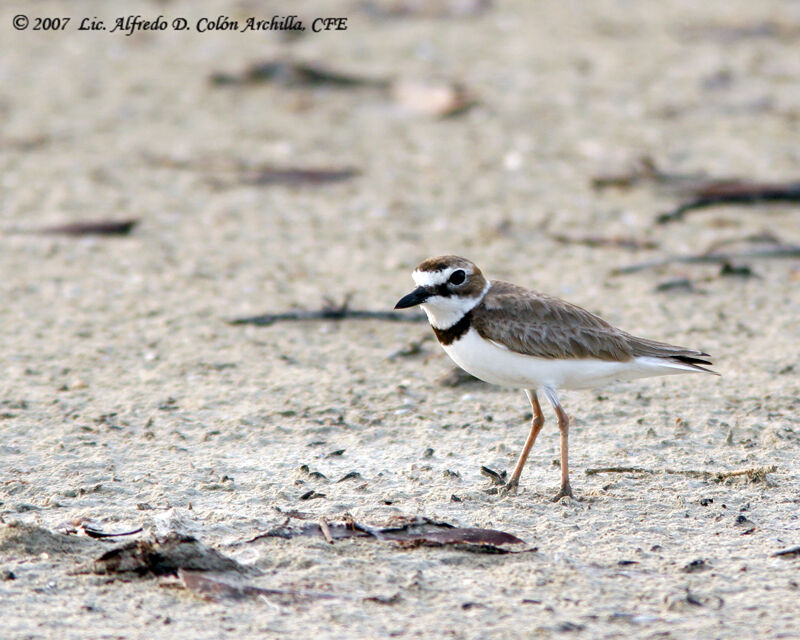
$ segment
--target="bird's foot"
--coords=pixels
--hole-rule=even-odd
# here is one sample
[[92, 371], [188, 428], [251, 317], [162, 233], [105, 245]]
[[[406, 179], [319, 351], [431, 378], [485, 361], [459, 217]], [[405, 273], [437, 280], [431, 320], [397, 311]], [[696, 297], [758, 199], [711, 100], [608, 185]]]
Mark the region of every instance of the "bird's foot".
[[515, 494], [517, 491], [519, 483], [518, 479], [513, 479], [513, 478], [502, 486], [499, 491], [500, 495], [508, 495]]
[[552, 502], [559, 502], [562, 498], [567, 497], [576, 500], [573, 494], [570, 484], [566, 483], [561, 486], [560, 490], [556, 496], [552, 500]]

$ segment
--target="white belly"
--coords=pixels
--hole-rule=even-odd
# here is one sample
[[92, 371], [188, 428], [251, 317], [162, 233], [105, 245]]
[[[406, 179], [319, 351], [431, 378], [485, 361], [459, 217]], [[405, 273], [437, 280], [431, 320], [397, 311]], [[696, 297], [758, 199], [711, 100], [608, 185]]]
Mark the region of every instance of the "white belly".
[[623, 362], [617, 362], [589, 359], [565, 359], [555, 360], [529, 356], [510, 351], [482, 338], [473, 327], [462, 338], [443, 348], [450, 358], [459, 366], [475, 377], [490, 383], [507, 387], [531, 389], [545, 388], [556, 389], [581, 389], [599, 386], [615, 381], [690, 372], [691, 368], [655, 358], [638, 358]]

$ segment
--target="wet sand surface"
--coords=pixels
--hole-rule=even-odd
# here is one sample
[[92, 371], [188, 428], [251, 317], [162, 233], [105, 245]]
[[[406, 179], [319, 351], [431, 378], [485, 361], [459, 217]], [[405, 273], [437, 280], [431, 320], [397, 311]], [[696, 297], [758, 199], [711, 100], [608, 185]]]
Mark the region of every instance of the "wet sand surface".
[[[13, 31], [14, 14], [112, 18], [129, 14], [187, 18], [287, 14], [278, 4], [195, 2], [75, 2], [4, 3], [0, 10], [0, 273], [2, 361], [0, 388], [0, 610], [4, 638], [432, 637], [753, 638], [798, 637], [799, 555], [773, 556], [800, 543], [800, 381], [800, 261], [747, 259], [753, 277], [722, 276], [720, 264], [680, 264], [615, 276], [614, 268], [767, 233], [786, 243], [800, 243], [800, 209], [789, 203], [702, 209], [673, 224], [657, 225], [654, 218], [682, 201], [673, 191], [644, 179], [630, 188], [592, 189], [592, 176], [624, 170], [648, 155], [665, 171], [770, 181], [796, 179], [800, 153], [800, 10], [790, 2], [500, 3], [472, 16], [384, 17], [357, 4], [300, 3], [300, 18], [346, 14], [349, 30], [287, 38], [275, 33], [110, 33]], [[580, 501], [549, 502], [558, 489], [558, 436], [551, 409], [515, 496], [497, 496], [479, 467], [510, 471], [527, 434], [530, 411], [523, 393], [472, 382], [453, 387], [437, 382], [452, 366], [433, 340], [421, 341], [417, 354], [390, 356], [431, 334], [428, 325], [361, 320], [231, 326], [230, 319], [295, 308], [314, 309], [350, 295], [352, 308], [387, 310], [412, 287], [411, 270], [424, 258], [448, 252], [470, 257], [489, 275], [566, 298], [639, 335], [706, 350], [723, 376], [691, 375], [646, 380], [562, 395], [570, 417], [572, 485]], [[249, 568], [247, 585], [312, 595], [201, 596], [167, 578], [99, 576], [75, 570], [129, 538], [96, 540], [62, 532], [84, 521], [109, 532], [145, 528], [133, 540], [180, 530]], [[358, 523], [379, 527], [402, 515], [505, 531], [525, 541], [522, 553], [472, 553], [460, 547], [400, 547], [383, 539], [255, 538], [286, 523], [341, 522], [348, 514]], [[253, 62], [286, 58], [395, 83], [394, 88], [211, 83], [213, 73], [239, 74]], [[400, 82], [468, 87], [478, 104], [444, 119], [401, 97]], [[359, 174], [324, 184], [253, 184], [252, 167], [356, 169]], [[17, 233], [67, 222], [131, 218], [140, 223], [124, 237]], [[631, 237], [651, 245], [640, 249], [561, 242], [558, 237]], [[634, 467], [648, 472], [587, 473], [602, 467]], [[656, 290], [661, 283], [683, 279], [691, 286]], [[747, 469], [762, 471], [728, 478], [714, 475]]]

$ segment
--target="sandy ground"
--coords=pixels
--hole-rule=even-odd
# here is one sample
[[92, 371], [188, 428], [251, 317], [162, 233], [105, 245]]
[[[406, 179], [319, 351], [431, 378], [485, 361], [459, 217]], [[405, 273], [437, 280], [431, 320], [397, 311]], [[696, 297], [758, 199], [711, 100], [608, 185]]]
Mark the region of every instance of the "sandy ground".
[[[771, 555], [800, 543], [800, 381], [800, 263], [796, 260], [750, 260], [756, 278], [719, 277], [719, 265], [676, 266], [613, 277], [612, 268], [769, 231], [787, 242], [800, 242], [800, 212], [788, 205], [719, 208], [692, 214], [682, 223], [656, 227], [652, 219], [680, 199], [649, 185], [595, 192], [590, 178], [648, 153], [666, 170], [796, 180], [800, 153], [800, 11], [796, 2], [635, 3], [620, 2], [505, 3], [475, 17], [376, 19], [354, 3], [292, 5], [301, 16], [347, 15], [350, 29], [288, 40], [274, 33], [159, 33], [17, 32], [10, 25], [14, 15], [112, 18], [132, 14], [186, 18], [286, 14], [280, 3], [144, 2], [4, 2], [0, 8], [0, 280], [0, 461], [0, 615], [3, 638], [435, 637], [516, 638], [528, 636], [682, 638], [800, 637], [800, 559]], [[523, 393], [476, 384], [451, 388], [436, 382], [451, 366], [432, 341], [416, 357], [387, 357], [431, 332], [426, 325], [362, 322], [231, 326], [228, 319], [352, 296], [355, 308], [388, 309], [411, 288], [410, 270], [425, 257], [452, 252], [473, 258], [488, 274], [565, 297], [636, 333], [709, 351], [723, 377], [676, 376], [564, 395], [572, 419], [572, 484], [582, 501], [549, 502], [558, 485], [558, 439], [551, 411], [515, 496], [493, 496], [479, 466], [510, 470], [527, 433], [528, 408]], [[54, 531], [87, 520], [108, 531], [181, 529], [261, 573], [247, 579], [259, 587], [329, 592], [333, 599], [205, 599], [150, 578], [119, 580], [73, 573], [78, 565], [119, 543], [70, 537], [74, 544], [26, 544], [15, 521]], [[211, 86], [210, 73], [237, 73], [253, 61], [289, 56], [368, 76], [463, 82], [481, 102], [463, 115], [445, 120], [404, 109], [379, 89]], [[537, 552], [490, 556], [449, 548], [402, 549], [378, 540], [249, 539], [281, 524], [290, 510], [333, 521], [347, 514], [376, 526], [397, 515], [424, 516], [462, 526], [497, 528], [520, 537]], [[238, 185], [229, 169], [235, 164], [358, 168], [362, 175], [337, 184], [303, 187]], [[76, 238], [10, 233], [73, 220], [140, 218], [129, 238]], [[598, 248], [555, 242], [554, 234], [638, 237], [658, 244], [655, 249]], [[674, 474], [664, 470], [724, 472], [775, 465], [765, 482]], [[638, 466], [658, 472], [586, 475], [587, 468]], [[685, 276], [695, 291], [655, 291], [658, 283]], [[300, 500], [311, 489], [325, 497]]]

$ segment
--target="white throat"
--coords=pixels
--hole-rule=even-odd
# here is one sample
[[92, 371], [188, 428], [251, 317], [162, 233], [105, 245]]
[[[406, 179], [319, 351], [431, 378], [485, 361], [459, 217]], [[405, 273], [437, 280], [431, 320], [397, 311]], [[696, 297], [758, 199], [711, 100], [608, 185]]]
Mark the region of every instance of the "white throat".
[[464, 297], [455, 295], [447, 297], [441, 296], [433, 296], [420, 305], [425, 312], [432, 326], [442, 330], [450, 328], [462, 319], [464, 315], [478, 305], [489, 290], [491, 284], [489, 280], [481, 293], [475, 297]]

